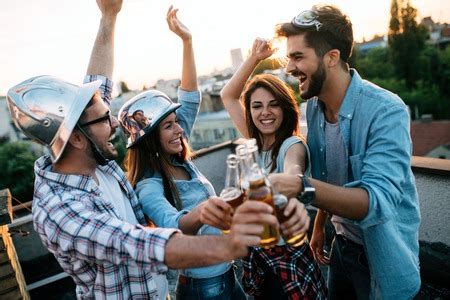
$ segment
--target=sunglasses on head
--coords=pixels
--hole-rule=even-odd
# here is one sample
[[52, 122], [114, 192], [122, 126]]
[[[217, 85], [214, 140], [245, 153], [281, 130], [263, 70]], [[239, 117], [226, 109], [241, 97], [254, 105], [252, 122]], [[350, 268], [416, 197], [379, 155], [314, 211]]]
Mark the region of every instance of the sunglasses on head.
[[310, 10], [307, 10], [302, 12], [295, 17], [293, 19], [291, 23], [296, 27], [301, 28], [310, 28], [315, 27], [317, 32], [321, 28], [323, 24], [319, 21], [317, 20], [318, 16], [317, 15], [314, 11]]
[[83, 127], [91, 125], [102, 122], [108, 120], [111, 127], [112, 125], [112, 116], [110, 112], [108, 111], [105, 115], [96, 119], [83, 123], [79, 123], [78, 126]]

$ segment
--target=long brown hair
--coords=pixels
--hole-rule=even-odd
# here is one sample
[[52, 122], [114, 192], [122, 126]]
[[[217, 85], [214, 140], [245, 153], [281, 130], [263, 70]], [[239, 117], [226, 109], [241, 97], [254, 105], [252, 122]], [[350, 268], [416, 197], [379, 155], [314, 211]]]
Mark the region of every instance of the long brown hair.
[[133, 187], [135, 188], [137, 183], [143, 178], [146, 172], [153, 174], [156, 172], [160, 173], [164, 184], [168, 184], [168, 190], [172, 192], [172, 196], [165, 194], [166, 198], [171, 202], [170, 199], [174, 199], [176, 201], [172, 205], [179, 209], [181, 208], [181, 200], [173, 178], [174, 171], [174, 167], [171, 160], [174, 159], [181, 164], [192, 157], [192, 152], [187, 142], [184, 137], [181, 138], [183, 150], [177, 155], [170, 155], [163, 150], [160, 140], [159, 128], [160, 124], [156, 128], [149, 133], [140, 141], [130, 148], [128, 149], [124, 163], [124, 165], [128, 173], [127, 174], [128, 179]]
[[299, 112], [297, 103], [292, 89], [276, 76], [269, 74], [261, 74], [253, 77], [247, 84], [244, 91], [241, 96], [244, 102], [245, 108], [246, 123], [250, 137], [257, 140], [258, 147], [261, 152], [263, 143], [262, 142], [263, 137], [254, 123], [251, 116], [250, 101], [251, 96], [256, 89], [263, 88], [272, 94], [278, 102], [283, 112], [283, 119], [281, 124], [275, 135], [275, 140], [271, 147], [271, 158], [272, 164], [270, 172], [276, 169], [277, 165], [276, 160], [282, 143], [288, 138], [292, 136], [297, 136], [300, 134], [299, 129]]

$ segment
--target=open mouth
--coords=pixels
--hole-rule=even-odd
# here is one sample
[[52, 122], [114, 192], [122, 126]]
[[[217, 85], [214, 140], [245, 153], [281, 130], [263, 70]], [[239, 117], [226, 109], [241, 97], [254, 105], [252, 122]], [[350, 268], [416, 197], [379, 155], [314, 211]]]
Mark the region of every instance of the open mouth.
[[174, 139], [168, 142], [171, 144], [177, 144], [175, 145], [181, 144], [181, 139], [179, 136], [178, 138]]
[[112, 141], [116, 138], [116, 134], [114, 134], [116, 133], [112, 134], [108, 140], [107, 144], [109, 148], [110, 147], [115, 149], [115, 147]]
[[263, 119], [265, 120], [260, 120], [260, 122], [264, 125], [270, 125], [274, 123], [276, 121], [273, 119]]

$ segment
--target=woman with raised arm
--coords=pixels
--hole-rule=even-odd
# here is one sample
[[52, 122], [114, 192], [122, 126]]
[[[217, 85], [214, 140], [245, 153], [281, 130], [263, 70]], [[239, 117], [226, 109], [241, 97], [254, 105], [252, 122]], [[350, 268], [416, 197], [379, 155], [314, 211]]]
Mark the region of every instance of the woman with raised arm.
[[[154, 90], [144, 92], [129, 100], [120, 110], [119, 119], [125, 131], [129, 137], [127, 146], [128, 150], [125, 164], [130, 182], [135, 187], [145, 215], [159, 227], [178, 228], [185, 234], [198, 235], [221, 235], [221, 230], [206, 225], [212, 223], [208, 220], [215, 217], [207, 211], [222, 210], [229, 213], [224, 221], [230, 222], [231, 209], [221, 200], [217, 198], [212, 185], [190, 160], [191, 153], [187, 142], [200, 107], [201, 96], [197, 86], [197, 77], [192, 42], [192, 36], [189, 30], [177, 17], [177, 10], [170, 7], [166, 17], [169, 29], [182, 39], [183, 47], [183, 61], [181, 83], [178, 92], [179, 103], [175, 103], [164, 93]], [[180, 270], [176, 291], [176, 299], [247, 299], [235, 276], [232, 262], [204, 267]]]
[[[272, 55], [274, 51], [269, 41], [261, 39], [255, 39], [250, 55], [221, 91], [221, 96], [223, 103], [236, 127], [245, 138], [256, 138], [260, 152], [261, 165], [268, 171], [278, 173], [302, 174], [309, 173], [309, 152], [306, 144], [299, 134], [299, 114], [298, 105], [292, 91], [285, 83], [275, 76], [268, 74], [257, 75], [248, 80], [258, 63]], [[310, 249], [307, 241], [301, 246], [293, 247], [280, 239], [279, 244], [273, 248], [265, 249], [257, 247], [251, 249], [249, 256], [243, 259], [244, 273], [243, 282], [244, 290], [256, 299], [325, 299], [327, 291], [324, 279]], [[289, 228], [296, 221], [292, 218], [281, 224], [284, 236], [292, 236], [299, 230], [300, 224]], [[293, 198], [289, 202], [284, 215], [290, 215], [302, 210], [303, 206], [298, 200]]]

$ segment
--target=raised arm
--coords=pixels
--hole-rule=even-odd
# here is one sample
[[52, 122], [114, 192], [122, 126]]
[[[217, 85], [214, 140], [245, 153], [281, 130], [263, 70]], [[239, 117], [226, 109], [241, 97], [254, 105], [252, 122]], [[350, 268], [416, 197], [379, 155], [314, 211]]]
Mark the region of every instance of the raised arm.
[[236, 127], [245, 138], [249, 138], [248, 130], [246, 126], [245, 117], [245, 110], [244, 105], [240, 100], [241, 95], [248, 79], [259, 62], [271, 56], [274, 51], [268, 41], [257, 38], [253, 44], [252, 50], [250, 55], [244, 62], [221, 91], [221, 96], [224, 106], [230, 115], [231, 118]]
[[178, 19], [177, 15], [178, 9], [174, 9], [173, 6], [170, 6], [167, 15], [167, 22], [170, 30], [182, 39], [183, 45], [183, 63], [182, 70], [181, 83], [180, 88], [186, 91], [195, 91], [198, 89], [197, 84], [197, 77], [195, 61], [193, 48], [192, 43], [192, 36], [189, 29]]
[[87, 70], [87, 75], [103, 75], [111, 80], [112, 76], [114, 65], [114, 33], [117, 16], [121, 9], [122, 5], [122, 0], [97, 0], [97, 4], [102, 14], [97, 35], [91, 54], [89, 64]]

